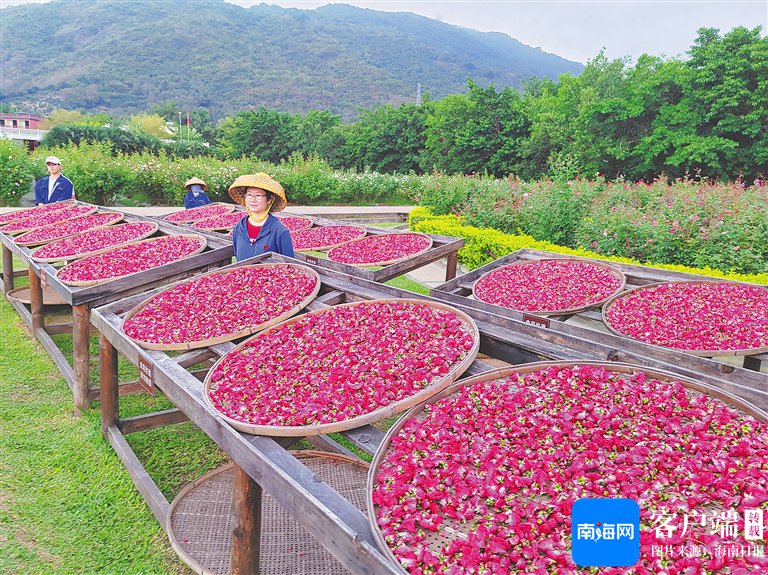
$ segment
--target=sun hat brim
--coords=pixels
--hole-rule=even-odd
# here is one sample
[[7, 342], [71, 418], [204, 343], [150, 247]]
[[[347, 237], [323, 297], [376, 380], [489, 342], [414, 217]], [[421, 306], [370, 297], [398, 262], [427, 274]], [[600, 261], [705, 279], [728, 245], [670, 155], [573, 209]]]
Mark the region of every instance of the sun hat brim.
[[229, 195], [237, 204], [244, 205], [244, 197], [248, 188], [253, 187], [262, 189], [270, 192], [274, 194], [275, 200], [270, 210], [271, 213], [278, 212], [282, 210], [286, 207], [287, 203], [285, 192], [281, 184], [264, 173], [248, 174], [238, 177], [229, 188]]

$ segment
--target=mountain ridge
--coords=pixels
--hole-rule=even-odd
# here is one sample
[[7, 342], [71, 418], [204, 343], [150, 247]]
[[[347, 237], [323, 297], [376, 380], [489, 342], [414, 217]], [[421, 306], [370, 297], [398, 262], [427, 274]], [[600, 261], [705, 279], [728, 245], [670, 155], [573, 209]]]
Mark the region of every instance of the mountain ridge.
[[0, 23], [0, 67], [0, 102], [23, 107], [25, 111], [45, 113], [56, 107], [124, 113], [144, 112], [160, 102], [175, 101], [183, 107], [208, 109], [215, 118], [258, 106], [296, 113], [322, 108], [350, 118], [358, 109], [414, 101], [417, 84], [434, 99], [466, 91], [468, 78], [481, 85], [520, 88], [531, 76], [555, 78], [562, 73], [578, 74], [584, 66], [525, 45], [504, 34], [479, 32], [409, 13], [380, 12], [338, 3], [309, 11], [263, 4], [245, 8], [218, 0], [198, 0], [192, 3], [175, 0], [161, 2], [105, 0], [74, 3], [56, 0], [48, 4], [29, 4], [3, 8]]

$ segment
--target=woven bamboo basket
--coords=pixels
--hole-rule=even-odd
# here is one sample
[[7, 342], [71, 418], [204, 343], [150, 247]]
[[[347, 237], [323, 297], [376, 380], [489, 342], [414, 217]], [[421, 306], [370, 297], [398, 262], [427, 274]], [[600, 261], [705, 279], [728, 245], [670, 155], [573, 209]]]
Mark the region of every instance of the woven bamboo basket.
[[[63, 284], [78, 287], [87, 287], [105, 283], [118, 279], [128, 277], [148, 270], [143, 270], [128, 274], [101, 279], [84, 281], [71, 281], [60, 280]], [[167, 263], [175, 263], [192, 257], [204, 251], [207, 246], [207, 241], [205, 237], [195, 234], [179, 234], [172, 237], [185, 237], [197, 239], [201, 244], [199, 248], [181, 258], [172, 261]], [[141, 242], [129, 242], [131, 243], [121, 245], [108, 250], [103, 251], [95, 255], [102, 255], [106, 253], [110, 253], [116, 250], [140, 243]], [[161, 236], [141, 241], [148, 241], [146, 242], [156, 241], [167, 236]], [[67, 267], [65, 266], [57, 270], [57, 274]]]
[[[87, 257], [93, 255], [95, 255], [130, 244], [139, 242], [151, 236], [157, 232], [159, 226], [156, 222], [143, 221], [134, 223], [143, 223], [152, 226], [148, 231], [124, 242], [106, 247], [85, 252], [70, 256], [50, 258], [39, 258], [35, 256], [36, 252], [42, 248], [38, 248], [32, 252], [31, 257], [33, 261], [44, 263], [52, 263], [64, 261], [70, 261]], [[46, 245], [53, 245], [53, 242]], [[93, 231], [88, 229], [88, 232]], [[83, 231], [83, 234], [88, 233]], [[63, 240], [56, 240], [58, 242]]]
[[282, 220], [289, 218], [298, 222], [302, 222], [302, 227], [296, 227], [295, 229], [287, 228], [291, 231], [300, 231], [311, 228], [314, 224], [314, 220], [308, 216], [294, 214], [284, 212], [277, 214], [272, 214], [283, 223]]
[[[377, 521], [378, 507], [373, 501], [373, 493], [381, 466], [390, 453], [392, 440], [409, 421], [415, 418], [422, 420], [425, 416], [425, 408], [459, 391], [465, 386], [469, 387], [479, 382], [493, 381], [507, 378], [514, 373], [525, 374], [555, 366], [568, 367], [580, 365], [588, 365], [602, 367], [614, 373], [628, 375], [643, 372], [651, 378], [664, 382], [679, 381], [687, 388], [689, 395], [700, 393], [713, 397], [742, 413], [768, 424], [768, 414], [746, 401], [703, 383], [664, 372], [647, 369], [639, 366], [617, 363], [585, 362], [563, 362], [552, 361], [533, 363], [493, 370], [455, 383], [435, 394], [423, 403], [414, 407], [406, 413], [390, 428], [375, 454], [368, 474], [367, 489], [368, 515], [372, 531], [382, 552], [396, 564], [403, 573], [407, 573], [385, 540]], [[457, 539], [466, 539], [476, 525], [466, 522], [458, 530], [447, 526], [448, 520], [443, 522], [443, 528], [435, 532], [427, 531], [424, 547], [438, 556], [444, 546]], [[545, 494], [536, 502], [547, 505], [549, 501]], [[711, 504], [709, 511], [718, 512], [723, 509]], [[666, 486], [665, 491], [671, 493], [674, 487]], [[510, 386], [512, 392], [517, 388]]]
[[[11, 235], [16, 235], [31, 231], [37, 228], [63, 222], [75, 218], [93, 214], [98, 211], [98, 206], [93, 206], [86, 209], [86, 206], [80, 206], [83, 208], [81, 212], [69, 218], [62, 219], [57, 221], [51, 222], [45, 224], [28, 226], [24, 228], [14, 229], [9, 229], [13, 224], [13, 222], [7, 224], [0, 228], [0, 232]], [[58, 213], [63, 212], [63, 210], [57, 210], [53, 213]], [[69, 209], [75, 206], [67, 206]]]
[[[404, 232], [399, 234], [398, 233], [386, 234], [387, 236], [406, 235], [417, 235], [425, 238], [430, 241], [426, 247], [418, 251], [398, 258], [394, 258], [375, 262], [357, 263], [338, 262], [358, 267], [370, 267], [385, 266], [401, 262], [425, 253], [432, 248], [433, 242], [432, 238], [425, 234], [414, 232]], [[359, 242], [375, 242], [377, 238], [382, 236], [367, 236], [344, 244], [344, 246]], [[333, 259], [333, 250], [328, 252], [328, 259], [332, 261], [338, 261]]]
[[331, 244], [320, 244], [302, 248], [295, 248], [296, 251], [301, 252], [323, 251], [327, 251], [364, 237], [367, 233], [364, 227], [345, 225], [343, 226], [330, 226], [310, 228], [295, 233], [310, 233], [318, 229], [318, 233], [327, 228], [344, 228], [353, 229], [357, 231], [358, 236], [355, 238]]
[[[620, 284], [614, 291], [597, 301], [591, 302], [586, 302], [581, 306], [569, 308], [564, 308], [552, 310], [517, 310], [526, 313], [531, 313], [541, 316], [560, 315], [577, 313], [588, 309], [602, 306], [607, 300], [623, 291], [626, 284], [626, 275], [619, 269], [606, 263], [574, 258], [550, 258], [541, 260], [515, 262], [511, 264], [490, 270], [489, 272], [478, 278], [473, 287], [473, 297], [480, 301], [486, 301], [475, 295], [475, 289], [478, 283], [480, 282], [490, 274], [499, 270], [512, 267], [537, 265], [543, 262], [556, 262], [563, 261], [590, 265], [607, 270], [619, 280]], [[488, 302], [491, 305], [500, 305]]]
[[2, 230], [2, 226], [15, 221], [25, 219], [39, 213], [49, 213], [70, 207], [76, 204], [76, 200], [67, 200], [59, 202], [17, 210], [4, 214], [0, 215], [0, 233]]
[[[468, 368], [478, 354], [480, 342], [479, 331], [474, 321], [466, 314], [442, 303], [419, 300], [393, 298], [343, 304], [334, 308], [362, 306], [373, 303], [400, 302], [417, 304], [448, 311], [455, 314], [460, 318], [465, 328], [472, 333], [474, 344], [472, 348], [462, 360], [452, 367], [449, 373], [439, 378], [420, 391], [409, 397], [378, 408], [367, 413], [344, 420], [300, 426], [282, 426], [249, 424], [231, 418], [217, 411], [220, 417], [233, 427], [244, 432], [258, 435], [303, 437], [338, 432], [374, 423], [402, 412], [434, 395], [457, 379]], [[208, 373], [204, 381], [204, 399], [210, 407], [216, 410], [210, 397], [212, 383], [211, 376], [219, 364], [232, 354], [236, 354], [244, 347], [256, 338], [264, 336], [276, 328], [301, 320], [304, 316], [298, 316], [265, 330], [243, 342], [217, 361]], [[304, 315], [325, 313], [331, 308], [310, 312]], [[367, 360], [363, 357], [360, 361]]]
[[[607, 318], [607, 314], [611, 307], [616, 301], [633, 293], [654, 288], [666, 284], [705, 284], [709, 285], [728, 284], [732, 284], [735, 282], [721, 281], [697, 281], [655, 282], [638, 287], [616, 295], [608, 299], [604, 304], [602, 308], [602, 318], [603, 322], [610, 331], [618, 336], [636, 339], [620, 331], [613, 326]], [[648, 345], [652, 345], [664, 349], [668, 349], [693, 355], [702, 357], [725, 356], [741, 356], [758, 354], [768, 352], [768, 346], [763, 346], [751, 348], [737, 349], [713, 349], [707, 350], [675, 348], [644, 342]], [[763, 313], [768, 315], [768, 309], [764, 309]]]
[[[163, 216], [163, 220], [173, 224], [188, 223], [202, 219], [231, 212], [236, 209], [236, 205], [227, 203], [215, 203], [179, 211]], [[217, 207], [218, 211], [211, 215], [198, 216], [199, 214], [210, 210], [213, 207]]]
[[[140, 303], [125, 315], [121, 324], [121, 328], [136, 314], [142, 310], [156, 298], [182, 285], [197, 281], [202, 278], [230, 273], [236, 269], [285, 268], [291, 268], [299, 270], [315, 279], [315, 286], [312, 292], [296, 305], [282, 314], [260, 324], [249, 326], [237, 332], [197, 341], [180, 342], [173, 344], [160, 344], [131, 338], [142, 348], [156, 350], [187, 350], [205, 347], [231, 341], [260, 332], [295, 315], [309, 304], [317, 295], [321, 286], [321, 281], [317, 272], [306, 266], [295, 264], [287, 263], [285, 264], [259, 264], [224, 270], [217, 270], [173, 285]], [[278, 292], [274, 297], [281, 297]]]
[[[203, 575], [229, 575], [231, 568], [232, 531], [234, 527], [232, 501], [233, 464], [229, 463], [208, 473], [189, 484], [175, 497], [169, 508], [166, 530], [173, 548], [184, 562], [196, 573]], [[259, 572], [263, 575], [297, 575], [301, 574], [348, 575], [348, 571], [265, 491], [262, 500], [262, 516]], [[317, 476], [365, 513], [367, 463], [343, 456], [316, 451], [291, 452]]]
[[[237, 211], [227, 212], [227, 213], [195, 221], [191, 224], [191, 228], [196, 230], [215, 231], [231, 231], [237, 223], [243, 218], [248, 216], [245, 212]], [[223, 222], [213, 225], [201, 225], [207, 221], [216, 218], [220, 218], [224, 216], [235, 216], [230, 219], [231, 223], [227, 222]]]
[[[83, 230], [72, 233], [66, 233], [40, 241], [41, 240], [28, 242], [23, 241], [24, 236], [35, 231], [27, 232], [15, 238], [14, 241], [17, 245], [28, 247], [51, 243], [63, 239], [77, 235], [84, 232], [108, 227], [120, 222], [124, 218], [124, 214], [114, 211], [112, 219], [105, 223]], [[79, 216], [83, 218], [88, 216]], [[109, 214], [109, 212], [105, 212], [105, 214]]]
[[[31, 305], [31, 295], [29, 287], [21, 287], [9, 291], [6, 295], [9, 299], [12, 299], [20, 303], [27, 305]], [[43, 299], [43, 305], [65, 305], [69, 302], [65, 301], [55, 290], [48, 286], [42, 289]]]

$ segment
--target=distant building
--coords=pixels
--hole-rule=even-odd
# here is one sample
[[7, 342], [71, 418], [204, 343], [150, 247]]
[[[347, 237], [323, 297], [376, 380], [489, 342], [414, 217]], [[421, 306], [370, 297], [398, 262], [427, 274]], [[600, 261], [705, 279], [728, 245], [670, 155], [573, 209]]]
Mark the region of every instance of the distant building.
[[9, 139], [22, 145], [31, 150], [35, 149], [40, 141], [44, 138], [48, 131], [40, 128], [46, 123], [46, 118], [42, 116], [33, 114], [13, 113], [0, 113], [0, 138]]

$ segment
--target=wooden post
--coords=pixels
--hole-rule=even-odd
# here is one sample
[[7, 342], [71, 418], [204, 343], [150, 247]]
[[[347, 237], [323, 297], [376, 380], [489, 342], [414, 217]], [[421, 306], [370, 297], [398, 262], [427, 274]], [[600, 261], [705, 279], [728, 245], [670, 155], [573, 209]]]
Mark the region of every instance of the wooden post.
[[107, 440], [109, 427], [117, 426], [119, 418], [118, 356], [117, 350], [103, 334], [100, 337], [100, 394], [101, 428], [103, 437]]
[[446, 273], [445, 280], [450, 281], [456, 277], [458, 256], [457, 252], [453, 252], [447, 256]]
[[37, 337], [37, 331], [44, 328], [43, 303], [43, 295], [40, 277], [30, 268], [28, 273], [29, 277], [30, 298], [32, 322], [32, 331], [34, 336]]
[[258, 575], [260, 558], [261, 522], [261, 511], [262, 489], [240, 466], [234, 464], [233, 471], [233, 501], [234, 526], [232, 536], [231, 568], [230, 575]]
[[90, 408], [89, 388], [90, 368], [89, 336], [90, 328], [89, 314], [90, 310], [88, 304], [81, 304], [72, 307], [73, 321], [73, 345], [74, 383], [73, 389], [75, 413], [79, 415]]
[[6, 293], [14, 289], [14, 274], [13, 253], [4, 245], [2, 245], [2, 260], [3, 272], [4, 292]]

